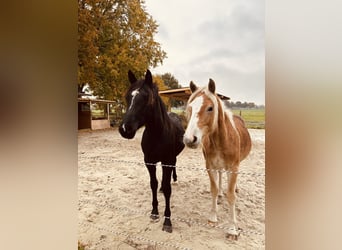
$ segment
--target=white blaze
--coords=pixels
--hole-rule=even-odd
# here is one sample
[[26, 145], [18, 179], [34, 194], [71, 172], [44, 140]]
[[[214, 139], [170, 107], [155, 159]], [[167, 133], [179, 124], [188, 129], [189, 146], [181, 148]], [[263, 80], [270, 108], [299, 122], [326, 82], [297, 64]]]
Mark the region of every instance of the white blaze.
[[189, 121], [188, 126], [184, 135], [185, 138], [192, 139], [195, 135], [200, 141], [202, 136], [200, 130], [198, 127], [198, 123], [199, 117], [198, 119], [198, 114], [203, 104], [203, 96], [200, 96], [196, 98], [189, 104], [189, 108], [190, 106], [192, 110], [191, 116]]
[[130, 110], [132, 108], [134, 101], [135, 97], [139, 94], [139, 89], [135, 89], [137, 90], [132, 91], [131, 96], [132, 94], [132, 98], [131, 103], [128, 110]]

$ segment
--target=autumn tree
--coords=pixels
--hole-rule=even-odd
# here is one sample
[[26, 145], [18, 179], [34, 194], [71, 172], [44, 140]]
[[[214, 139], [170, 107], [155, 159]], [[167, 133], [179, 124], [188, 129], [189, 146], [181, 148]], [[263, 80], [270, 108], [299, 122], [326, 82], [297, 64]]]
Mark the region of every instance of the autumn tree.
[[96, 27], [93, 11], [91, 1], [79, 0], [78, 5], [79, 12], [78, 13], [78, 88], [79, 92], [83, 90], [86, 85], [95, 86], [96, 84], [96, 76], [95, 72], [98, 65], [96, 62], [96, 57], [98, 56], [99, 52], [97, 44], [98, 31]]
[[137, 77], [143, 77], [147, 68], [154, 67], [161, 63], [166, 56], [159, 43], [154, 40], [154, 36], [157, 31], [158, 26], [151, 16], [146, 12], [143, 0], [78, 0], [79, 7], [78, 20], [78, 84], [80, 90], [87, 84], [93, 92], [98, 97], [117, 101], [120, 110], [123, 103], [123, 97], [128, 85], [127, 74], [128, 70], [132, 70]]
[[[155, 75], [153, 75], [153, 80], [154, 84], [156, 84], [158, 88], [158, 91], [167, 90], [168, 88], [165, 84], [161, 76], [157, 74]], [[163, 96], [161, 96], [161, 98], [165, 105], [168, 106], [170, 105], [170, 98]]]

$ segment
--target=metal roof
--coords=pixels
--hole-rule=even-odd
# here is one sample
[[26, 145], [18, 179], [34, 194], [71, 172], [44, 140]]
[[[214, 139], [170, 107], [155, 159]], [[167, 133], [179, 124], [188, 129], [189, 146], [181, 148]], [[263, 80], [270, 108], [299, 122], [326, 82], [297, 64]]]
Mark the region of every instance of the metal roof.
[[[183, 101], [187, 101], [191, 95], [191, 91], [189, 87], [187, 87], [185, 88], [174, 89], [159, 91], [159, 93], [162, 97], [163, 96]], [[229, 100], [230, 98], [218, 93], [216, 93], [219, 97], [220, 99], [225, 100]]]
[[78, 98], [78, 102], [85, 102], [100, 103], [116, 103], [115, 101], [107, 100], [98, 99], [82, 98]]

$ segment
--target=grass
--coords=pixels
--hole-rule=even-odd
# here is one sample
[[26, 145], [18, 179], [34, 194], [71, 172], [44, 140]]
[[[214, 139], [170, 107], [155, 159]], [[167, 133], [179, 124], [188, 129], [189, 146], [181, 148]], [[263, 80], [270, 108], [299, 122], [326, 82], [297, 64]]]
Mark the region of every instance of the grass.
[[237, 115], [240, 115], [240, 111], [241, 112], [241, 116], [244, 120], [246, 124], [247, 128], [261, 129], [265, 129], [265, 109], [233, 109], [232, 112]]

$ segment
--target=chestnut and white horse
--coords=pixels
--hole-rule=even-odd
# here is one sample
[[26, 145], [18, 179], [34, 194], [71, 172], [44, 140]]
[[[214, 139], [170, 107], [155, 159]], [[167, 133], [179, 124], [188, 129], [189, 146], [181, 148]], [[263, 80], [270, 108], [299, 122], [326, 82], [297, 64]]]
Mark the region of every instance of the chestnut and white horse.
[[186, 110], [188, 119], [188, 125], [184, 137], [184, 141], [185, 145], [191, 148], [196, 148], [201, 144], [210, 181], [210, 186], [212, 198], [212, 205], [208, 218], [210, 223], [217, 223], [217, 208], [218, 194], [222, 195], [221, 182], [221, 178], [222, 170], [226, 170], [228, 178], [227, 198], [229, 206], [229, 217], [228, 215], [229, 225], [227, 235], [228, 238], [237, 240], [239, 233], [237, 226], [235, 207], [236, 196], [235, 192], [236, 188], [238, 171], [240, 162], [247, 157], [251, 149], [251, 138], [242, 118], [233, 114], [230, 110], [226, 108], [221, 100], [215, 93], [215, 82], [210, 78], [208, 86], [199, 88], [192, 82], [190, 82], [190, 87], [192, 94], [189, 99]]

